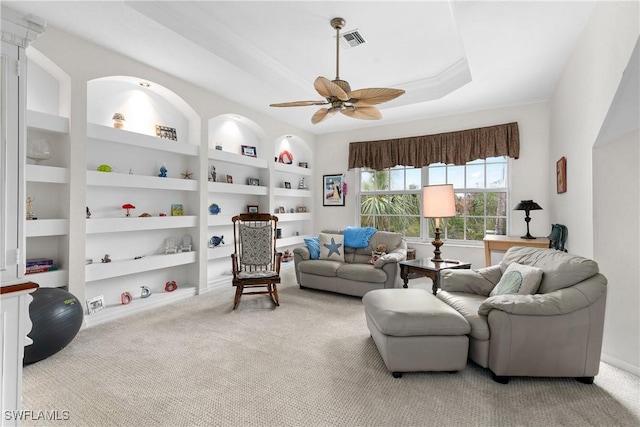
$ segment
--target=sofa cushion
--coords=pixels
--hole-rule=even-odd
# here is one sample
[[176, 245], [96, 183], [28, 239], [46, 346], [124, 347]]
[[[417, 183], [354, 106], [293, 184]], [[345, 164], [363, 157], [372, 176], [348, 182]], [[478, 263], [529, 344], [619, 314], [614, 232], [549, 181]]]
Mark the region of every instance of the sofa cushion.
[[490, 336], [490, 332], [487, 319], [487, 316], [478, 314], [479, 308], [486, 298], [485, 296], [458, 292], [439, 291], [437, 297], [459, 312], [467, 321], [471, 327], [470, 336], [479, 340], [489, 340]]
[[298, 266], [299, 271], [304, 273], [322, 276], [333, 277], [337, 276], [337, 270], [344, 264], [340, 261], [320, 260], [305, 260], [307, 261], [300, 262]]
[[527, 295], [535, 294], [539, 287], [543, 274], [540, 268], [515, 263], [511, 263], [507, 268], [498, 283], [490, 293], [490, 296], [514, 294]]
[[304, 238], [304, 240], [309, 251], [310, 255], [310, 259], [315, 259], [313, 260], [319, 259], [320, 253], [320, 246], [319, 237], [312, 237], [308, 238]]
[[340, 234], [330, 234], [320, 233], [319, 237], [320, 249], [320, 253], [319, 260], [331, 260], [344, 262], [344, 236]]
[[537, 293], [548, 293], [574, 285], [598, 273], [598, 265], [595, 261], [575, 255], [552, 249], [544, 249], [525, 247], [512, 247], [505, 254], [500, 264], [503, 273], [509, 265], [513, 263], [523, 264], [537, 267], [543, 269], [543, 277]]
[[349, 263], [345, 263], [338, 268], [336, 275], [341, 278], [356, 281], [374, 283], [383, 283], [387, 280], [387, 276], [386, 272], [378, 268], [373, 268], [372, 264]]

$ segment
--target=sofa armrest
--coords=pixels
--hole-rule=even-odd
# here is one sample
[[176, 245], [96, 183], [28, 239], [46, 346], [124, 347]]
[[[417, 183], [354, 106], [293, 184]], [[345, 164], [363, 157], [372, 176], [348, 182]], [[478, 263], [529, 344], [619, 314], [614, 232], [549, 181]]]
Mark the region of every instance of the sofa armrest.
[[299, 256], [301, 260], [306, 260], [310, 259], [310, 253], [307, 247], [305, 246], [301, 246], [303, 247], [297, 247], [293, 249], [294, 257], [297, 255]]
[[374, 263], [374, 268], [383, 268], [385, 264], [392, 263], [396, 264], [402, 261], [406, 260], [407, 252], [407, 246], [406, 242], [403, 238], [399, 245], [394, 249], [377, 259]]
[[441, 271], [441, 278], [440, 285], [442, 290], [453, 292], [464, 292], [479, 295], [488, 296], [491, 291], [500, 280], [502, 273], [499, 265], [474, 270], [464, 269], [447, 269]]
[[545, 294], [523, 295], [500, 295], [487, 298], [478, 309], [479, 314], [486, 315], [492, 310], [497, 309], [509, 314], [537, 316], [548, 316], [568, 314], [591, 305], [606, 293], [606, 278], [600, 274], [596, 275], [573, 286]]

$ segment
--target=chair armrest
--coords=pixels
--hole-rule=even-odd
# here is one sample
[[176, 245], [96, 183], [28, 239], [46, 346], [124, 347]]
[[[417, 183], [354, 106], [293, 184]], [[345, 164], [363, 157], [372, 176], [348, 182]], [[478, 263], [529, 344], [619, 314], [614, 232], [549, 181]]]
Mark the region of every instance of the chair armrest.
[[385, 264], [392, 263], [397, 263], [406, 259], [406, 248], [404, 249], [400, 248], [396, 248], [396, 249], [384, 255], [377, 259], [374, 263], [374, 268], [382, 268]]
[[488, 296], [491, 291], [500, 280], [502, 273], [499, 265], [474, 270], [466, 269], [447, 269], [441, 271], [441, 278], [440, 285], [442, 290], [453, 292], [464, 292], [479, 295]]
[[297, 247], [293, 249], [294, 256], [299, 255], [302, 260], [306, 260], [310, 259], [310, 253], [307, 247], [305, 246], [301, 246], [303, 247]]
[[598, 274], [573, 286], [545, 294], [525, 295], [500, 295], [487, 298], [478, 309], [478, 314], [487, 315], [493, 308], [510, 314], [538, 316], [548, 316], [568, 314], [588, 306], [592, 304], [606, 293], [606, 280], [603, 275]]

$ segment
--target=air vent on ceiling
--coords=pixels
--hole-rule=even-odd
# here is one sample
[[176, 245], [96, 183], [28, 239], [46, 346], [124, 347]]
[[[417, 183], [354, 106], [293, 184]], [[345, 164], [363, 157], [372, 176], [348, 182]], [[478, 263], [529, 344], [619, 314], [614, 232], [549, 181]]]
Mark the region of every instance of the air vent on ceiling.
[[354, 29], [343, 33], [340, 36], [340, 42], [343, 48], [350, 48], [358, 46], [362, 44], [366, 43], [366, 41], [362, 35], [358, 31], [358, 29]]

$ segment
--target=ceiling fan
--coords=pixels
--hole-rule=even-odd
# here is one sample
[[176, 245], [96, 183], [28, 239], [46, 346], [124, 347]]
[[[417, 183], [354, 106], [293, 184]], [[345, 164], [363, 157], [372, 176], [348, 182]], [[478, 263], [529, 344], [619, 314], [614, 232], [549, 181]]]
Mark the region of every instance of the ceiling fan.
[[339, 78], [339, 46], [340, 30], [345, 26], [345, 20], [341, 18], [332, 18], [331, 25], [336, 31], [336, 77], [333, 81], [321, 76], [314, 81], [314, 86], [317, 92], [327, 100], [321, 101], [300, 101], [270, 104], [271, 107], [289, 107], [319, 105], [330, 105], [330, 107], [319, 109], [311, 118], [311, 123], [316, 124], [339, 112], [349, 117], [367, 120], [377, 120], [382, 118], [380, 111], [374, 105], [389, 101], [405, 93], [405, 90], [388, 88], [367, 88], [352, 91], [348, 82]]

